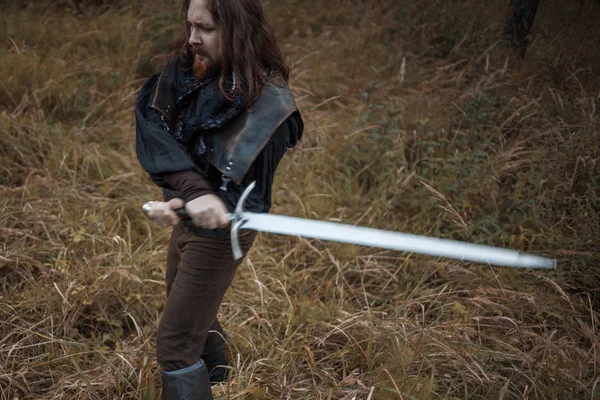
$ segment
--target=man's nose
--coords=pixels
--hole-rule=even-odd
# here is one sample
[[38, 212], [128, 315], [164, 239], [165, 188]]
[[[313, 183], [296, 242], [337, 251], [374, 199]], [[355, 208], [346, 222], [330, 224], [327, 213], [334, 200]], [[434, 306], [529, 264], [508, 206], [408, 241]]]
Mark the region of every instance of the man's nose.
[[203, 44], [200, 36], [197, 31], [198, 30], [192, 29], [190, 33], [189, 44], [193, 47], [198, 46]]

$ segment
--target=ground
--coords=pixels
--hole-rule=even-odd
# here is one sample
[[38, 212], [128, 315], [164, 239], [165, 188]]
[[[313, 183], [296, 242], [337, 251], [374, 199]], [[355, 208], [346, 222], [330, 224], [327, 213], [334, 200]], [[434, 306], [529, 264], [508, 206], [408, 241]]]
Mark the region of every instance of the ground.
[[[241, 267], [220, 311], [230, 337], [231, 381], [214, 389], [220, 399], [591, 399], [599, 397], [600, 221], [599, 113], [600, 97], [599, 8], [590, 2], [545, 1], [540, 5], [526, 56], [522, 59], [500, 40], [509, 8], [508, 1], [469, 1], [283, 0], [263, 2], [293, 72], [290, 84], [306, 121], [305, 135], [299, 146], [287, 154], [276, 176], [273, 213], [328, 220], [511, 248], [558, 259], [556, 271], [517, 270], [291, 237], [261, 235], [246, 262]], [[151, 60], [178, 31], [178, 10], [159, 0], [122, 2], [82, 2], [83, 15], [66, 2], [47, 5], [42, 1], [19, 9], [7, 6], [0, 16], [0, 238], [0, 399], [159, 399], [160, 375], [153, 353], [156, 326], [165, 303], [163, 276], [169, 230], [148, 223], [139, 206], [161, 195], [135, 161], [133, 105], [137, 91], [154, 69]]]

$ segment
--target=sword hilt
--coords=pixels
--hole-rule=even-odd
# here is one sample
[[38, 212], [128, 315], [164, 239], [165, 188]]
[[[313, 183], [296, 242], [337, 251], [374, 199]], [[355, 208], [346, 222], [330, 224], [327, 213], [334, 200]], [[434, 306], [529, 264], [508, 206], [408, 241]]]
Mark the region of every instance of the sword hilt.
[[[256, 185], [256, 181], [252, 181], [244, 190], [237, 204], [233, 213], [228, 214], [228, 218], [231, 223], [231, 241], [233, 254], [235, 260], [239, 260], [243, 256], [239, 241], [239, 230], [246, 221], [243, 216], [245, 211], [244, 206], [249, 195]], [[191, 219], [184, 207], [173, 210], [181, 219]]]
[[230, 233], [233, 254], [235, 260], [239, 260], [243, 256], [241, 248], [239, 244], [239, 237], [238, 233], [240, 229], [246, 221], [243, 216], [244, 212], [244, 205], [250, 193], [256, 185], [256, 181], [252, 181], [248, 186], [243, 192], [236, 206], [233, 214], [229, 214], [229, 218], [231, 222], [231, 235]]

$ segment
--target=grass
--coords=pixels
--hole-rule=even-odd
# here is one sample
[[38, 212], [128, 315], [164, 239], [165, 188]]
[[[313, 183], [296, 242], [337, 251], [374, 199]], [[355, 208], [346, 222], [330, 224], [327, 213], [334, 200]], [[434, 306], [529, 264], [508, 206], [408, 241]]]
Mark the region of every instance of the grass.
[[[275, 235], [261, 235], [222, 304], [221, 317], [229, 334], [233, 379], [213, 390], [221, 399], [594, 399], [599, 396], [600, 222], [599, 104], [600, 100], [599, 8], [591, 3], [548, 1], [541, 4], [527, 57], [519, 60], [499, 40], [507, 8], [505, 2], [410, 1], [338, 0], [327, 2], [289, 0], [264, 3], [293, 71], [291, 85], [307, 124], [301, 145], [287, 155], [277, 173], [273, 212], [462, 240], [533, 252], [558, 259], [558, 269], [548, 272], [497, 268], [409, 254]], [[165, 301], [162, 279], [169, 231], [150, 224], [139, 211], [139, 205], [160, 195], [137, 164], [134, 149], [133, 104], [137, 90], [152, 71], [150, 60], [177, 31], [177, 11], [156, 0], [140, 3], [122, 1], [78, 14], [65, 4], [6, 8], [0, 16], [0, 238], [0, 399], [159, 399], [160, 372], [154, 358], [154, 335]]]

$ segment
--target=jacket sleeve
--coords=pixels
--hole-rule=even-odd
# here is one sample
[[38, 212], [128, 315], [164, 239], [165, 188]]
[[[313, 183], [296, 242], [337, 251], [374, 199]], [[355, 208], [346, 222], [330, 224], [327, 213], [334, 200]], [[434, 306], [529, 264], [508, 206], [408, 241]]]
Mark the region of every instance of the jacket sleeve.
[[149, 173], [151, 177], [159, 186], [164, 186], [159, 177], [161, 174], [191, 170], [201, 172], [192, 160], [165, 128], [165, 124], [162, 120], [160, 112], [150, 106], [156, 84], [157, 77], [153, 76], [146, 83], [140, 91], [135, 105], [136, 127], [136, 154], [142, 168]]
[[213, 192], [211, 186], [204, 178], [196, 165], [174, 139], [166, 129], [160, 112], [151, 106], [151, 102], [157, 83], [157, 75], [149, 79], [140, 91], [136, 103], [136, 153], [141, 166], [149, 173], [150, 177], [157, 186], [167, 189], [177, 191], [186, 202]]
[[214, 194], [211, 186], [204, 177], [195, 171], [191, 170], [164, 174], [161, 177], [163, 182], [164, 182], [171, 188], [176, 191], [181, 198], [186, 202], [188, 202], [202, 196], [209, 194]]

